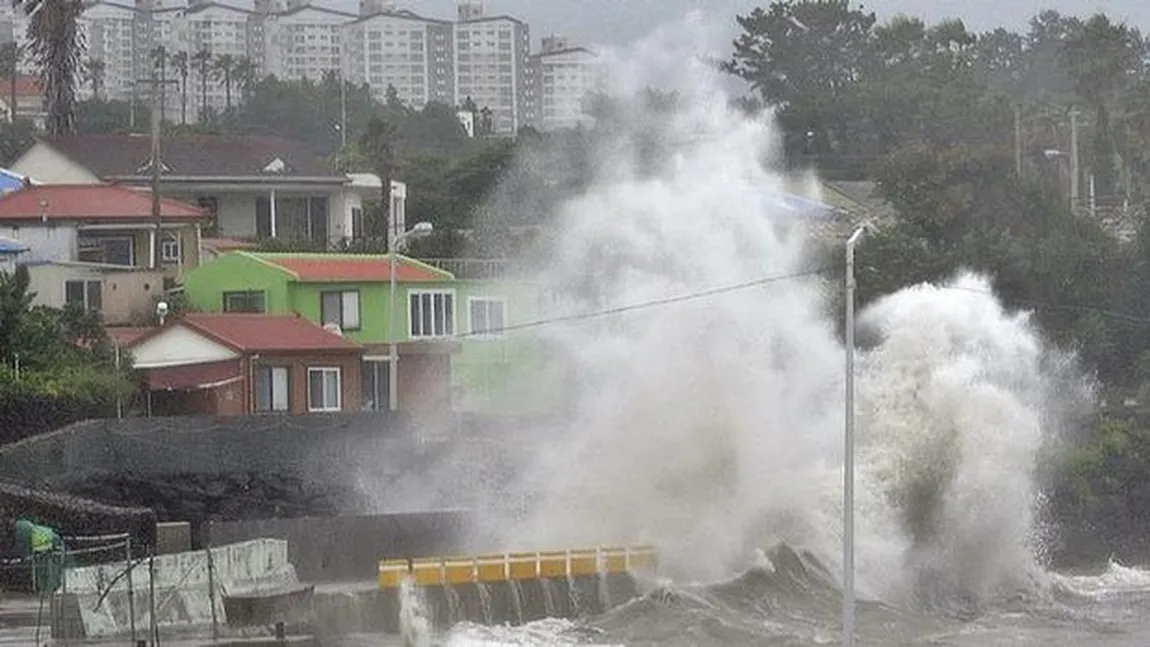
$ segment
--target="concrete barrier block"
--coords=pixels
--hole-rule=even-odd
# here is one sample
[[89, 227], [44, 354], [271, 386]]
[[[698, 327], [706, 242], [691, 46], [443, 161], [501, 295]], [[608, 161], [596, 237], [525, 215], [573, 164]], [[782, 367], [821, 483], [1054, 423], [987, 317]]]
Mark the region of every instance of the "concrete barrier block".
[[[129, 633], [133, 618], [137, 627], [150, 625], [153, 605], [157, 624], [162, 628], [174, 627], [187, 628], [210, 625], [214, 598], [216, 622], [225, 623], [228, 616], [222, 600], [227, 596], [272, 591], [298, 584], [294, 568], [287, 560], [287, 547], [285, 541], [263, 539], [211, 548], [211, 571], [210, 576], [208, 551], [195, 551], [156, 556], [152, 562], [150, 583], [148, 559], [137, 560], [129, 575], [124, 575], [128, 563], [121, 562], [71, 569], [65, 573], [63, 592], [75, 596], [84, 638], [98, 638], [120, 636]], [[155, 599], [149, 597], [149, 590], [155, 590]], [[214, 591], [209, 588], [209, 579], [214, 585]], [[65, 619], [68, 612], [62, 607]]]
[[191, 551], [192, 547], [192, 531], [190, 522], [162, 522], [156, 524], [156, 553], [160, 555], [172, 554]]

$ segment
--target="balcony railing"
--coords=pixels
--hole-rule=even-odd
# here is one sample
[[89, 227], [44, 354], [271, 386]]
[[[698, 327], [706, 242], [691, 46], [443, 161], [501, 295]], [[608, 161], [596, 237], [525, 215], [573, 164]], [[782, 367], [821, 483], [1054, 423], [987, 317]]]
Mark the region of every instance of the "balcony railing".
[[452, 273], [458, 279], [497, 279], [506, 278], [510, 269], [510, 263], [505, 259], [437, 258], [419, 260], [439, 269]]

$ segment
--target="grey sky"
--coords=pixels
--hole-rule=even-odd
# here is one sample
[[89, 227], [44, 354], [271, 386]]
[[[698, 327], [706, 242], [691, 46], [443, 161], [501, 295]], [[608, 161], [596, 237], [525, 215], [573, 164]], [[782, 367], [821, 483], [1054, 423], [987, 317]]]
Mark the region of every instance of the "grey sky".
[[[644, 36], [659, 25], [679, 19], [692, 9], [700, 9], [708, 16], [727, 25], [727, 36], [723, 44], [735, 35], [734, 16], [757, 6], [766, 6], [770, 1], [736, 0], [488, 0], [488, 13], [508, 13], [526, 21], [531, 25], [533, 41], [537, 44], [541, 36], [557, 32], [585, 45], [624, 45]], [[932, 20], [950, 16], [961, 17], [971, 29], [984, 30], [1000, 26], [1021, 28], [1032, 15], [1048, 8], [1075, 15], [1088, 15], [1102, 10], [1115, 19], [1124, 20], [1146, 32], [1150, 32], [1150, 3], [1146, 0], [871, 0], [861, 4], [877, 12], [884, 19], [899, 13], [922, 16]], [[397, 0], [397, 5], [428, 16], [447, 18], [454, 15], [455, 0]], [[354, 0], [327, 0], [332, 3], [348, 3]]]

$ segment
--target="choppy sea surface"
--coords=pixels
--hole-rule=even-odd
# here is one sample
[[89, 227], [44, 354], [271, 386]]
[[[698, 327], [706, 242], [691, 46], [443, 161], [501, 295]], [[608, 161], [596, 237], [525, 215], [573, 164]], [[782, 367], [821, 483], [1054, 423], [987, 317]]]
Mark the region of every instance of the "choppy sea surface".
[[[783, 548], [771, 552], [768, 562], [747, 571], [738, 578], [711, 585], [677, 586], [668, 582], [652, 583], [644, 594], [604, 614], [575, 620], [547, 619], [520, 626], [484, 626], [464, 622], [436, 635], [417, 636], [415, 644], [449, 647], [598, 647], [660, 645], [689, 647], [837, 645], [841, 642], [840, 623], [841, 601], [836, 579], [810, 556]], [[1099, 573], [1071, 575], [1051, 574], [1042, 590], [970, 609], [958, 605], [933, 608], [900, 608], [864, 599], [857, 605], [857, 645], [947, 646], [1045, 645], [1049, 647], [1097, 645], [1127, 647], [1150, 645], [1150, 571], [1112, 563]], [[405, 644], [403, 637], [362, 635], [343, 638], [339, 647], [388, 647]]]

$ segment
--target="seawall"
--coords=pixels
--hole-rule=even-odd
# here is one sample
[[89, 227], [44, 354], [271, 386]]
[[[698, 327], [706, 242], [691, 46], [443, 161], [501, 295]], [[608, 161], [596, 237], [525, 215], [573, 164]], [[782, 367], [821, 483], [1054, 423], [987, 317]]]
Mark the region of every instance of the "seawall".
[[221, 545], [261, 538], [272, 538], [287, 541], [288, 557], [302, 581], [322, 583], [363, 581], [373, 576], [380, 558], [395, 557], [412, 558], [454, 553], [463, 549], [472, 515], [464, 510], [437, 511], [329, 517], [212, 522], [206, 527], [209, 545]]
[[379, 562], [377, 586], [372, 588], [322, 587], [315, 592], [314, 631], [321, 636], [371, 632], [395, 634], [400, 632], [402, 609], [426, 619], [434, 629], [445, 629], [464, 621], [487, 625], [519, 625], [550, 617], [573, 619], [600, 614], [639, 595], [639, 578], [649, 578], [658, 568], [654, 548], [645, 546], [404, 559], [386, 559]]

